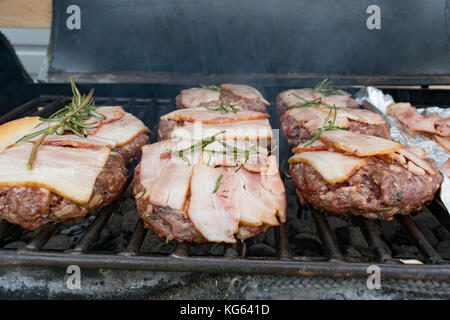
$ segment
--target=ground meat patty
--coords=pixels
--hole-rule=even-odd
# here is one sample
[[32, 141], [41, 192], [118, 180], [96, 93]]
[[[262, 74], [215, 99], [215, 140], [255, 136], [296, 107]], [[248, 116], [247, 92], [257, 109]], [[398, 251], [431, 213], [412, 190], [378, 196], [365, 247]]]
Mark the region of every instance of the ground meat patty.
[[[300, 125], [293, 117], [289, 116], [284, 116], [281, 125], [281, 130], [284, 136], [288, 142], [290, 146], [296, 146], [312, 138], [308, 130]], [[373, 125], [360, 122], [349, 119], [349, 130], [353, 132], [370, 135], [376, 136], [384, 138], [390, 138], [390, 133], [388, 124], [380, 125]]]
[[96, 180], [90, 202], [86, 205], [81, 205], [74, 202], [52, 192], [44, 188], [32, 187], [4, 187], [0, 188], [0, 217], [12, 223], [17, 224], [26, 229], [33, 230], [48, 222], [60, 222], [64, 220], [84, 217], [88, 213], [98, 209], [116, 200], [119, 195], [126, 184], [127, 176], [127, 172], [124, 160], [121, 155], [111, 152], [111, 153], [103, 169], [100, 173]]
[[[174, 240], [199, 243], [207, 242], [197, 231], [189, 219], [184, 212], [176, 211], [170, 208], [165, 208], [153, 205], [149, 203], [148, 198], [143, 197], [145, 193], [145, 189], [140, 182], [139, 176], [140, 174], [140, 165], [138, 165], [135, 170], [133, 186], [133, 194], [136, 199], [136, 205], [138, 213], [144, 223], [145, 227], [154, 231], [159, 238], [165, 238], [169, 240]], [[240, 225], [236, 237], [241, 240], [256, 236], [264, 232], [269, 228], [266, 224], [258, 227], [249, 227]]]
[[[278, 94], [276, 98], [276, 101], [275, 106], [277, 111], [279, 115], [282, 115], [284, 112], [293, 107], [292, 105], [287, 104], [285, 100], [284, 101], [283, 96], [282, 94]], [[350, 108], [359, 108], [359, 104], [352, 98], [350, 96], [345, 107]]]
[[[239, 97], [235, 96], [229, 92], [224, 91], [222, 95], [226, 100], [229, 103], [244, 110], [256, 111], [265, 113], [267, 112], [266, 105], [262, 101], [255, 99], [251, 99]], [[175, 99], [176, 105], [178, 109], [183, 109], [184, 107], [181, 101], [182, 97], [180, 93]], [[220, 101], [212, 101], [210, 102], [202, 105], [202, 106], [215, 107], [220, 107]]]
[[123, 146], [111, 150], [118, 153], [124, 158], [125, 162], [129, 162], [134, 160], [140, 157], [141, 151], [141, 147], [149, 143], [149, 139], [148, 135], [144, 132], [143, 132], [139, 134], [134, 138], [134, 139], [127, 144]]
[[182, 124], [182, 122], [180, 122], [173, 120], [162, 120], [159, 122], [158, 131], [158, 141], [160, 141], [170, 139], [171, 135], [171, 133], [175, 127], [183, 125]]
[[359, 215], [369, 218], [375, 218], [385, 220], [392, 220], [395, 214], [405, 215], [420, 209], [423, 205], [431, 201], [442, 182], [443, 178], [437, 169], [437, 165], [434, 160], [425, 159], [437, 173], [434, 177], [428, 174], [420, 175], [415, 175], [402, 166], [385, 162], [377, 158], [372, 158], [369, 163], [360, 169], [344, 183], [340, 183], [333, 185], [328, 184], [316, 170], [304, 163], [296, 163], [291, 165], [291, 173], [293, 182], [297, 190], [297, 194], [301, 203], [308, 202], [318, 210], [337, 215]]

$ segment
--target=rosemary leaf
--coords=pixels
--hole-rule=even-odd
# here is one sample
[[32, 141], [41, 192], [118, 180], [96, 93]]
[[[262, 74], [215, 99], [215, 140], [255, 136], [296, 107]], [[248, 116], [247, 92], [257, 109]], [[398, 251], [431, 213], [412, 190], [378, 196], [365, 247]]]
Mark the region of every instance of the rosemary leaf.
[[214, 192], [215, 194], [218, 190], [220, 186], [220, 183], [223, 177], [223, 173], [222, 175], [221, 173], [216, 182], [215, 190], [214, 188], [213, 194]]

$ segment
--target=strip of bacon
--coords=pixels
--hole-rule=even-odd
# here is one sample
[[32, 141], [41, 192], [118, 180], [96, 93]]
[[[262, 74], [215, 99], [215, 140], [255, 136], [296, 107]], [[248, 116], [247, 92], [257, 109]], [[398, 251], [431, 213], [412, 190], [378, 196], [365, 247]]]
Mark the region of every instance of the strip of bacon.
[[19, 186], [40, 187], [45, 188], [63, 197], [80, 204], [87, 204], [90, 200], [95, 182], [109, 156], [110, 148], [88, 149], [83, 149], [65, 148], [52, 146], [42, 145], [37, 152], [32, 171], [28, 170], [27, 164], [33, 144], [29, 143], [23, 143], [12, 147], [0, 153], [0, 187], [11, 186]]
[[390, 154], [402, 148], [402, 145], [394, 141], [378, 137], [356, 133], [344, 130], [334, 130], [330, 131], [324, 131], [319, 138], [322, 143], [356, 156], [369, 156], [385, 154]]
[[311, 151], [307, 152], [297, 153], [289, 159], [289, 163], [293, 163], [302, 162], [306, 163], [316, 170], [330, 185], [335, 185], [333, 184], [344, 182], [350, 178], [356, 171], [367, 163], [366, 158], [361, 158], [352, 156], [348, 156], [338, 152], [322, 151]]
[[265, 119], [270, 117], [269, 114], [254, 111], [244, 110], [240, 110], [236, 112], [229, 112], [209, 110], [203, 107], [197, 108], [179, 109], [165, 115], [161, 117], [161, 120], [170, 120], [192, 122], [200, 122], [204, 124], [225, 124], [234, 122], [239, 121], [250, 120]]
[[[171, 133], [171, 139], [186, 139], [196, 141], [198, 141], [214, 135], [218, 138], [250, 140], [258, 140], [271, 139], [273, 135], [271, 126], [268, 119], [258, 119], [260, 120], [231, 122], [230, 124], [208, 124], [185, 122], [183, 126], [175, 127]], [[222, 134], [218, 134], [223, 131], [226, 132]]]
[[314, 99], [322, 98], [321, 99], [321, 103], [331, 106], [335, 106], [338, 108], [359, 108], [359, 106], [357, 102], [352, 98], [350, 94], [345, 92], [341, 90], [342, 95], [324, 95], [318, 92], [314, 91], [313, 90], [313, 95]]
[[412, 131], [418, 131], [431, 133], [438, 134], [442, 136], [450, 136], [450, 117], [442, 118], [438, 116], [434, 116], [422, 115], [417, 112], [416, 108], [409, 103], [395, 103], [387, 108], [387, 114], [398, 119], [399, 121], [403, 123]]
[[313, 143], [307, 146], [304, 145], [308, 143], [308, 141], [300, 144], [292, 149], [292, 152], [295, 153], [303, 152], [308, 151], [313, 151], [326, 150], [330, 148], [330, 147], [319, 140], [315, 140]]
[[439, 145], [447, 151], [450, 152], [450, 137], [443, 137], [436, 135], [434, 135], [434, 137], [435, 141], [439, 143]]
[[194, 108], [211, 103], [211, 102], [215, 102], [219, 103], [220, 95], [219, 91], [211, 90], [203, 88], [192, 88], [186, 89], [181, 91], [181, 103], [184, 108]]
[[[198, 232], [207, 240], [211, 242], [217, 242], [236, 243], [235, 234], [238, 230], [240, 215], [239, 203], [235, 200], [235, 191], [238, 187], [238, 181], [233, 169], [217, 168], [212, 168], [202, 164], [194, 166], [191, 184], [191, 196], [187, 212], [190, 220]], [[221, 175], [223, 176], [217, 189], [217, 183]]]
[[222, 90], [223, 90], [230, 93], [239, 98], [249, 99], [253, 99], [262, 101], [262, 102], [267, 105], [271, 105], [270, 104], [262, 95], [258, 90], [252, 87], [247, 85], [235, 84], [231, 84], [227, 83], [229, 84], [222, 84], [221, 86]]

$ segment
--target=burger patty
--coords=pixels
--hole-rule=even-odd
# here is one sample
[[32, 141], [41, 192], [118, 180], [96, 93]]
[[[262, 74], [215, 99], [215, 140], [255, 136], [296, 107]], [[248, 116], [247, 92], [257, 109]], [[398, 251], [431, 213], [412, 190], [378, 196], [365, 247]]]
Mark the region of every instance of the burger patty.
[[11, 223], [17, 224], [26, 229], [33, 230], [49, 222], [60, 222], [66, 220], [83, 217], [88, 213], [98, 209], [108, 204], [117, 199], [126, 184], [127, 178], [127, 171], [123, 157], [119, 153], [111, 152], [109, 157], [95, 182], [91, 199], [87, 205], [78, 204], [68, 199], [54, 193], [45, 188], [16, 186], [17, 187], [0, 187], [0, 218], [5, 219]]
[[[234, 95], [229, 92], [223, 91], [222, 95], [226, 100], [230, 104], [234, 106], [238, 107], [244, 110], [256, 111], [265, 113], [267, 112], [266, 105], [262, 101], [255, 99], [250, 99], [246, 98], [238, 97]], [[182, 109], [184, 108], [182, 104], [182, 97], [180, 93], [175, 99], [177, 109]], [[200, 106], [214, 107], [218, 107], [221, 103], [218, 101], [211, 101], [211, 102], [203, 104]]]
[[144, 132], [139, 133], [134, 139], [125, 145], [114, 149], [112, 151], [117, 153], [121, 155], [124, 159], [126, 163], [130, 162], [140, 157], [141, 151], [141, 147], [149, 143], [149, 138], [147, 134]]
[[392, 220], [395, 214], [406, 215], [421, 208], [425, 204], [431, 202], [443, 179], [442, 174], [438, 171], [436, 162], [431, 159], [425, 159], [437, 174], [433, 176], [428, 174], [420, 175], [415, 175], [402, 166], [389, 163], [377, 158], [371, 158], [369, 163], [354, 173], [346, 182], [333, 185], [328, 184], [316, 170], [304, 163], [291, 164], [290, 170], [300, 203], [310, 202], [317, 210], [337, 215], [360, 215], [367, 218], [375, 218], [385, 220]]
[[[148, 197], [144, 197], [145, 189], [140, 182], [140, 163], [135, 170], [133, 186], [133, 194], [136, 199], [136, 205], [138, 213], [144, 223], [145, 227], [154, 231], [159, 238], [165, 238], [169, 240], [175, 239], [179, 241], [193, 242], [198, 243], [203, 243], [207, 242], [196, 229], [184, 212], [178, 211], [165, 207], [154, 206], [149, 202]], [[236, 237], [241, 240], [256, 236], [264, 232], [269, 228], [266, 224], [258, 227], [249, 227], [240, 225]]]
[[183, 125], [181, 124], [183, 123], [178, 121], [172, 120], [162, 120], [159, 122], [158, 131], [158, 141], [160, 141], [170, 139], [171, 135], [171, 133], [175, 127]]
[[[280, 128], [284, 136], [288, 142], [292, 146], [296, 146], [312, 138], [312, 137], [307, 129], [301, 126], [299, 122], [292, 117], [288, 115], [283, 118]], [[348, 119], [349, 123], [349, 130], [353, 132], [386, 138], [390, 138], [390, 132], [388, 124], [378, 125], [367, 124], [361, 122]]]
[[[290, 105], [286, 104], [281, 94], [278, 94], [276, 98], [276, 101], [275, 106], [277, 111], [279, 115], [281, 115], [286, 111], [291, 108], [292, 108], [292, 105]], [[359, 104], [352, 98], [349, 98], [346, 105], [347, 108], [359, 108]]]

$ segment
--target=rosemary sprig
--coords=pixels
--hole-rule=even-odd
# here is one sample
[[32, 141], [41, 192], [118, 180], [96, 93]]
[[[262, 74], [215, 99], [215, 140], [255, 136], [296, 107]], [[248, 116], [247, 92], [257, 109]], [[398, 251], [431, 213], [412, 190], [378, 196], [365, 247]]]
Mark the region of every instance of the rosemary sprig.
[[71, 76], [70, 78], [71, 88], [73, 93], [72, 102], [54, 113], [48, 118], [41, 118], [40, 120], [44, 122], [55, 122], [56, 124], [42, 130], [32, 133], [21, 138], [16, 143], [22, 142], [40, 136], [40, 138], [35, 142], [30, 155], [27, 166], [28, 170], [32, 170], [37, 151], [40, 146], [48, 135], [56, 134], [63, 135], [67, 130], [80, 137], [85, 137], [88, 133], [88, 129], [94, 128], [99, 124], [84, 122], [92, 117], [106, 119], [106, 117], [100, 114], [95, 111], [97, 107], [94, 106], [93, 94], [94, 90], [92, 88], [87, 95], [81, 95]]
[[314, 90], [326, 96], [333, 95], [344, 95], [346, 94], [343, 90], [337, 89], [332, 86], [332, 81], [329, 80], [329, 79], [325, 79], [323, 80], [315, 86]]
[[215, 85], [213, 85], [207, 86], [201, 83], [198, 84], [204, 89], [208, 89], [209, 90], [222, 92], [222, 90], [219, 86]]
[[221, 87], [216, 85], [213, 85], [207, 86], [201, 83], [199, 83], [200, 86], [205, 89], [218, 92], [222, 95], [220, 105], [219, 107], [214, 107], [202, 106], [208, 110], [215, 111], [223, 111], [227, 113], [230, 112], [237, 113], [240, 109], [228, 102], [226, 98], [223, 95], [223, 91]]
[[214, 192], [215, 194], [218, 190], [220, 186], [220, 183], [224, 175], [222, 174], [221, 173], [216, 182], [215, 190], [214, 188], [213, 194]]
[[[335, 125], [335, 124], [337, 117], [337, 109], [335, 105], [333, 105], [324, 121], [322, 128], [318, 128], [316, 135], [315, 135], [303, 145], [306, 147], [310, 145], [319, 138], [324, 131], [339, 130], [349, 130], [349, 128], [342, 128], [338, 126]], [[330, 118], [332, 113], [333, 113], [333, 119], [331, 122]]]
[[221, 102], [219, 107], [214, 107], [202, 106], [208, 110], [213, 111], [223, 111], [227, 113], [230, 112], [237, 113], [239, 110], [240, 109], [231, 104], [224, 98], [222, 98]]
[[302, 100], [303, 102], [304, 103], [300, 103], [300, 102], [292, 106], [295, 108], [304, 108], [309, 107], [315, 105], [321, 105], [327, 108], [332, 108], [332, 107], [326, 104], [322, 103], [322, 101], [320, 97], [316, 99], [310, 100], [308, 100], [292, 92], [291, 94], [295, 96], [297, 98]]
[[[189, 165], [191, 164], [189, 160], [184, 154], [189, 153], [199, 150], [204, 151], [208, 153], [208, 166], [212, 158], [211, 153], [225, 154], [229, 154], [233, 155], [235, 159], [241, 158], [245, 159], [243, 163], [232, 166], [238, 168], [234, 171], [237, 172], [245, 166], [249, 159], [249, 156], [253, 154], [260, 154], [256, 146], [251, 146], [248, 150], [239, 148], [235, 146], [232, 146], [227, 143], [225, 138], [217, 138], [217, 136], [226, 132], [227, 131], [223, 130], [213, 135], [203, 139], [199, 142], [195, 143], [188, 147], [181, 150], [175, 151], [167, 151], [179, 157]], [[225, 149], [225, 151], [205, 150], [206, 147], [216, 141], [219, 142]], [[220, 181], [223, 176], [222, 174], [216, 182], [216, 188], [214, 192], [215, 193], [220, 185]]]

